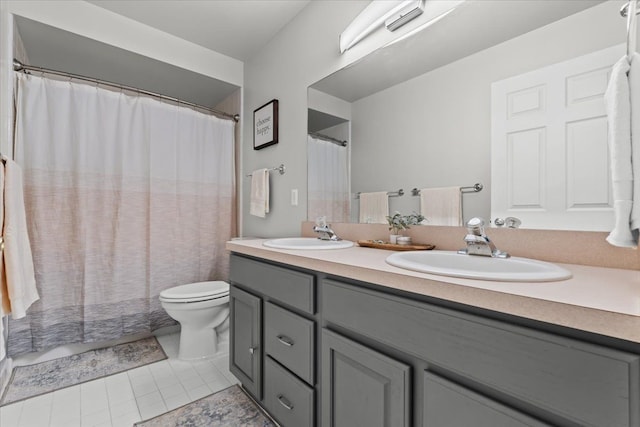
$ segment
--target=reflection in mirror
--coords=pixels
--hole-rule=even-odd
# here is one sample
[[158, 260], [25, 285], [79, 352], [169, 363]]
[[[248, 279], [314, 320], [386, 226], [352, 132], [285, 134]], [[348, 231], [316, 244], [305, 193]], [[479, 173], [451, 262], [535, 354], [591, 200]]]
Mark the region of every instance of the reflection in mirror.
[[[463, 220], [478, 216], [494, 221], [492, 201], [496, 186], [509, 193], [512, 183], [493, 182], [493, 163], [504, 162], [504, 158], [492, 156], [492, 84], [612, 48], [611, 63], [604, 66], [605, 72], [623, 52], [626, 35], [625, 22], [618, 13], [624, 1], [559, 0], [555, 1], [504, 0], [466, 2], [440, 21], [404, 40], [387, 46], [312, 85], [309, 90], [310, 108], [319, 93], [346, 103], [350, 115], [351, 193], [461, 186], [484, 185], [483, 191], [462, 194]], [[605, 179], [601, 173], [606, 166], [606, 139], [593, 137], [602, 134], [602, 95], [607, 83], [607, 72], [591, 74], [590, 68], [583, 68], [592, 79], [572, 79], [573, 88], [551, 86], [536, 95], [519, 97], [524, 112], [532, 99], [557, 102], [539, 107], [546, 110], [564, 108], [567, 93], [575, 89], [582, 91], [586, 98], [574, 97], [577, 107], [592, 109], [579, 119], [584, 126], [571, 126], [571, 113], [564, 114], [569, 121], [564, 125], [516, 139], [520, 146], [517, 171], [538, 176], [535, 185], [520, 173], [517, 178], [538, 195], [545, 198], [554, 188], [567, 195], [571, 191], [587, 210], [598, 210], [613, 222], [608, 184], [594, 181]], [[571, 229], [594, 229], [592, 221], [576, 221], [557, 212], [545, 218], [546, 201], [542, 199], [535, 207], [528, 199], [518, 207], [500, 211], [503, 216], [524, 217], [526, 213], [535, 211], [537, 218], [523, 220], [522, 228]], [[389, 199], [389, 210], [406, 214], [420, 210], [420, 200], [408, 191], [404, 196]], [[582, 160], [600, 159], [597, 174], [589, 174]], [[547, 175], [553, 162], [567, 164], [568, 171]], [[358, 203], [353, 202], [351, 218], [357, 220]], [[570, 153], [561, 158], [547, 150], [552, 145], [557, 153]], [[537, 163], [528, 162], [528, 153], [536, 153]], [[571, 204], [562, 201], [565, 210], [575, 212]], [[335, 114], [331, 109], [323, 109], [324, 113]], [[582, 76], [579, 69], [571, 75]], [[514, 169], [505, 163], [507, 172]]]
[[325, 217], [326, 222], [349, 222], [350, 208], [349, 157], [349, 121], [345, 119], [308, 108], [308, 140], [307, 144], [308, 160], [308, 220], [315, 221], [320, 217]]

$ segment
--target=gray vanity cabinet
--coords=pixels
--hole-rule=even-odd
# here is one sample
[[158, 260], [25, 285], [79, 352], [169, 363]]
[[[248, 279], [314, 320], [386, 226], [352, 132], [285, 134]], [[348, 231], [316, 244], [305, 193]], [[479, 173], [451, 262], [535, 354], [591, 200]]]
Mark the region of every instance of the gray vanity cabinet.
[[512, 409], [495, 401], [456, 384], [430, 372], [423, 371], [423, 420], [422, 427], [480, 426], [501, 427], [551, 427], [550, 423], [546, 424]]
[[285, 427], [356, 427], [360, 426], [417, 427], [547, 427], [640, 427], [640, 345], [452, 304], [439, 303], [382, 287], [272, 263], [234, 254], [231, 258], [231, 370], [274, 418]]
[[371, 349], [325, 329], [322, 334], [322, 427], [409, 427], [411, 394], [410, 389], [410, 367]]
[[261, 346], [262, 336], [261, 332], [262, 306], [261, 299], [235, 287], [230, 287], [230, 371], [241, 381], [245, 388], [249, 391], [259, 400], [262, 396], [261, 382], [262, 358], [262, 350]]
[[[231, 316], [232, 324], [237, 323], [231, 330], [231, 340], [230, 369], [278, 423], [284, 427], [310, 427], [315, 425], [316, 338], [315, 299], [315, 275], [233, 255], [231, 259], [230, 281], [232, 302], [235, 294], [242, 296], [232, 303], [232, 311], [239, 313]], [[248, 375], [243, 368], [249, 363], [245, 356], [239, 356], [248, 344], [255, 345], [252, 359], [255, 376]], [[243, 335], [259, 336], [257, 344]], [[251, 301], [253, 311], [250, 310], [246, 301]], [[249, 324], [241, 326], [241, 321]]]
[[[369, 346], [403, 352], [417, 367], [426, 365], [429, 372], [448, 376], [449, 381], [460, 385], [468, 391], [457, 394], [457, 400], [467, 411], [462, 419], [502, 419], [507, 412], [521, 413], [520, 420], [527, 420], [525, 414], [562, 426], [625, 427], [640, 427], [640, 355], [524, 327], [381, 292], [334, 280], [322, 280], [323, 319], [334, 327], [339, 327], [376, 343]], [[415, 412], [417, 418], [424, 420], [423, 426], [456, 425], [433, 421], [446, 416], [441, 409], [435, 413], [427, 412], [444, 394], [442, 383], [427, 375], [422, 391], [426, 396], [423, 410]], [[469, 405], [477, 395], [488, 398], [481, 404]], [[509, 404], [514, 411], [494, 411]], [[486, 422], [476, 426], [493, 426], [492, 422]], [[488, 407], [494, 407], [491, 415]]]

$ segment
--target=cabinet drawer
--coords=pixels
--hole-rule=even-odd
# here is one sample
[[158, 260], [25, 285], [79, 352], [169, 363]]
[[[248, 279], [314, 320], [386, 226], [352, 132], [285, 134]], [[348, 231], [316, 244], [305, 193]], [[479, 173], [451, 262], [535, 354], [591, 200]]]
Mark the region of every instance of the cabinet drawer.
[[264, 404], [269, 413], [284, 427], [302, 427], [314, 425], [314, 390], [288, 372], [269, 357], [265, 357], [265, 391]]
[[580, 425], [589, 426], [640, 426], [638, 379], [640, 375], [640, 356], [485, 318], [406, 299], [325, 279], [322, 286], [324, 319], [416, 356], [431, 364], [439, 366]]
[[265, 324], [264, 333], [265, 350], [268, 354], [305, 381], [310, 384], [314, 383], [313, 369], [314, 365], [314, 322], [303, 318], [271, 303], [265, 303], [264, 320]]
[[314, 297], [314, 275], [301, 273], [265, 263], [238, 256], [232, 255], [230, 261], [230, 281], [291, 306], [309, 314], [314, 314], [315, 310]]
[[506, 427], [550, 427], [550, 425], [541, 422], [517, 411], [429, 372], [424, 372], [423, 377], [424, 394], [423, 401], [423, 422], [422, 427], [477, 426]]

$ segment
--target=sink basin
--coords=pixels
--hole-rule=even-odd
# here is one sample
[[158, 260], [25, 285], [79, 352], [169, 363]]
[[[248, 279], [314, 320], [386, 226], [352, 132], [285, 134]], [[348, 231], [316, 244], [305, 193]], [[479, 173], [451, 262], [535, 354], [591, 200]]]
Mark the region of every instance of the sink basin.
[[411, 251], [407, 252], [395, 253], [385, 259], [388, 264], [405, 269], [426, 273], [454, 277], [498, 281], [531, 282], [558, 281], [571, 278], [571, 272], [554, 264], [525, 258], [512, 257], [504, 259], [460, 254], [450, 251]]
[[299, 250], [313, 250], [336, 249], [342, 249], [351, 247], [355, 244], [351, 241], [345, 240], [335, 241], [323, 240], [316, 238], [305, 238], [302, 237], [298, 238], [281, 238], [269, 240], [263, 243], [264, 246], [272, 248]]

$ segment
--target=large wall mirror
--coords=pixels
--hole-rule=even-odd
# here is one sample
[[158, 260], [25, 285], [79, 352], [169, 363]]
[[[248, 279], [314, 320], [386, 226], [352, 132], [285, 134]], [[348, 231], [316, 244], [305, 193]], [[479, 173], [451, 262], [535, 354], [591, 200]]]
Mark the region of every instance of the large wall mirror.
[[[463, 220], [478, 216], [493, 220], [496, 212], [494, 188], [513, 192], [512, 184], [497, 183], [495, 168], [502, 158], [492, 152], [492, 128], [495, 124], [496, 109], [492, 102], [492, 88], [499, 82], [606, 50], [609, 64], [598, 69], [605, 71], [574, 80], [571, 88], [551, 88], [544, 92], [521, 91], [525, 96], [505, 100], [528, 112], [530, 102], [546, 102], [552, 93], [562, 93], [557, 102], [566, 102], [565, 92], [580, 89], [585, 94], [581, 99], [601, 104], [610, 66], [623, 55], [626, 36], [625, 21], [618, 12], [624, 1], [555, 0], [480, 0], [465, 2], [441, 20], [410, 36], [379, 49], [361, 60], [311, 85], [309, 89], [309, 131], [346, 141], [347, 162], [343, 162], [349, 186], [348, 211], [333, 215], [326, 208], [328, 220], [358, 222], [358, 192], [397, 191], [403, 188], [404, 196], [389, 198], [389, 210], [407, 214], [420, 211], [419, 197], [412, 196], [412, 188], [483, 185], [482, 191], [462, 194]], [[530, 169], [538, 176], [537, 191], [545, 193], [555, 188], [570, 189], [578, 176], [585, 211], [597, 211], [606, 218], [604, 225], [555, 214], [545, 216], [545, 209], [525, 202], [510, 214], [527, 218], [527, 212], [536, 212], [537, 218], [522, 223], [522, 227], [605, 231], [613, 221], [607, 172], [606, 119], [602, 108], [596, 110], [588, 125], [574, 132], [566, 123], [562, 128], [574, 137], [569, 148], [566, 134], [559, 139], [564, 163], [580, 173], [573, 173], [573, 182], [559, 182], [535, 156], [555, 156], [544, 149], [551, 140], [535, 140], [539, 151], [521, 150], [517, 165], [520, 171]], [[587, 152], [600, 161], [595, 172], [579, 164]], [[318, 214], [317, 204], [309, 203], [309, 220], [314, 220]], [[322, 125], [318, 117], [333, 118]], [[309, 150], [309, 166], [316, 161]], [[525, 193], [536, 186], [526, 183]], [[523, 146], [532, 139], [521, 138]], [[337, 172], [326, 168], [330, 176]]]

